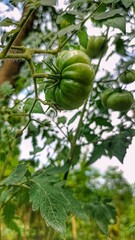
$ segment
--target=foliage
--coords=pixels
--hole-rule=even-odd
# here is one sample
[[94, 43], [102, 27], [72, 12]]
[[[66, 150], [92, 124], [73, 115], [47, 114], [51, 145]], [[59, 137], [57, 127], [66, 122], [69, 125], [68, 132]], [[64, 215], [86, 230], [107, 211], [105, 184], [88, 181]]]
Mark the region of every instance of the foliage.
[[[2, 232], [0, 237], [4, 239], [66, 239], [106, 239], [110, 237], [115, 240], [119, 235], [123, 240], [125, 236], [130, 240], [134, 235], [134, 201], [132, 189], [117, 169], [109, 169], [104, 176], [90, 166], [103, 156], [110, 158], [116, 157], [123, 164], [127, 150], [130, 145], [135, 134], [134, 125], [134, 102], [128, 111], [121, 112], [117, 111], [117, 117], [111, 109], [107, 109], [102, 105], [100, 96], [106, 89], [110, 88], [126, 90], [134, 94], [134, 81], [128, 85], [119, 80], [122, 73], [135, 71], [134, 58], [134, 24], [135, 4], [133, 0], [115, 0], [92, 1], [84, 0], [68, 1], [65, 9], [58, 7], [58, 1], [24, 1], [14, 0], [7, 4], [7, 11], [17, 8], [21, 12], [26, 7], [27, 11], [19, 22], [5, 15], [0, 20], [1, 32], [0, 59], [5, 63], [11, 61], [15, 64], [21, 63], [21, 69], [15, 79], [7, 79], [0, 88], [0, 194]], [[90, 60], [95, 73], [95, 77], [91, 93], [82, 107], [71, 111], [64, 111], [52, 102], [47, 101], [44, 93], [46, 86], [52, 79], [56, 81], [58, 70], [55, 63], [58, 53], [64, 50], [81, 50], [85, 52], [90, 36], [94, 36], [93, 32], [96, 28], [105, 41], [106, 48], [102, 48], [96, 58]], [[33, 27], [28, 35], [23, 41], [21, 46], [13, 45], [14, 41], [25, 27], [32, 14], [34, 15]], [[24, 151], [28, 151], [27, 144], [28, 140], [31, 144], [28, 157], [21, 153], [21, 147], [24, 142], [26, 146]], [[110, 64], [115, 60], [114, 68]]]

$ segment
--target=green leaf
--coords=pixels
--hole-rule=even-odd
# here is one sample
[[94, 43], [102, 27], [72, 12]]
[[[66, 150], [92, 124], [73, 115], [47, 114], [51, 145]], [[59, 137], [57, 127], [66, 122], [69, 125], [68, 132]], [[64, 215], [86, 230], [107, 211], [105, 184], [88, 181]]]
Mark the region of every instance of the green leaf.
[[84, 47], [86, 50], [88, 41], [88, 35], [86, 30], [84, 27], [80, 30], [79, 30], [77, 34], [78, 34], [79, 40], [80, 45]]
[[134, 0], [121, 0], [122, 4], [126, 7], [124, 8], [129, 8], [134, 2]]
[[128, 135], [134, 137], [135, 135], [135, 129], [129, 128], [131, 129], [126, 129], [126, 131], [130, 134]]
[[74, 198], [71, 191], [67, 190], [64, 191], [64, 192], [66, 199], [68, 202], [67, 211], [69, 210], [70, 212], [83, 220], [88, 220], [88, 217], [85, 210], [84, 209], [83, 204]]
[[9, 32], [4, 33], [1, 39], [2, 46], [4, 44], [4, 40], [5, 42], [7, 38], [8, 37], [18, 32], [18, 29], [13, 29]]
[[77, 114], [76, 112], [74, 116], [73, 114], [73, 117], [68, 121], [67, 125], [69, 125], [73, 123], [80, 114], [80, 112], [77, 112]]
[[46, 6], [51, 6], [55, 5], [57, 0], [48, 0], [50, 1], [46, 0], [39, 0], [41, 1], [41, 5]]
[[89, 143], [96, 142], [97, 142], [99, 137], [95, 134], [91, 134], [90, 131], [84, 131], [84, 135]]
[[13, 20], [7, 17], [8, 18], [6, 18], [0, 22], [0, 26], [7, 26], [16, 25], [18, 23], [13, 22]]
[[101, 117], [95, 117], [93, 120], [95, 121], [97, 125], [102, 126], [107, 126], [111, 128], [112, 126], [112, 125], [109, 121], [109, 119], [104, 117], [105, 118]]
[[65, 14], [59, 15], [56, 20], [56, 23], [61, 25], [59, 26], [62, 28], [69, 26], [68, 25], [74, 24], [75, 18], [73, 15], [67, 13]]
[[106, 4], [112, 3], [116, 2], [114, 3], [121, 1], [119, 0], [102, 0], [102, 2]]
[[[42, 107], [40, 102], [36, 102], [34, 106], [34, 108], [33, 105], [35, 101], [34, 99], [30, 98], [29, 98], [25, 101], [23, 109], [26, 113], [27, 112], [31, 111], [31, 109], [32, 109], [32, 113], [35, 113], [44, 114], [44, 111]], [[33, 110], [32, 108], [33, 107]]]
[[12, 203], [8, 203], [4, 206], [3, 213], [4, 221], [6, 224], [11, 222], [14, 217], [15, 213], [15, 205], [12, 204]]
[[68, 119], [64, 116], [60, 116], [62, 117], [58, 117], [57, 121], [58, 119], [58, 124], [61, 124], [59, 123], [65, 124], [67, 120]]
[[[6, 189], [8, 190], [2, 191], [0, 193], [0, 202], [6, 202], [10, 195], [10, 189]], [[3, 181], [2, 182], [3, 184]]]
[[16, 205], [15, 207], [15, 205], [11, 203], [8, 203], [4, 206], [3, 211], [3, 218], [4, 222], [8, 228], [14, 230], [20, 234], [20, 229], [17, 224], [16, 224], [14, 220], [15, 216]]
[[66, 173], [69, 168], [69, 164], [67, 163], [66, 163], [61, 167], [56, 167], [52, 166], [54, 167], [51, 166], [45, 169], [45, 171], [44, 171], [46, 175], [54, 175], [62, 173], [63, 173], [64, 175], [65, 171]]
[[78, 163], [80, 159], [81, 150], [81, 146], [77, 146], [76, 144], [74, 151], [72, 164], [74, 165]]
[[126, 19], [123, 17], [114, 17], [116, 18], [109, 19], [105, 21], [104, 20], [104, 24], [110, 27], [117, 28], [123, 32], [124, 34], [126, 31]]
[[114, 42], [116, 49], [117, 53], [121, 55], [126, 55], [125, 47], [123, 39], [119, 36], [117, 36], [114, 41]]
[[59, 187], [55, 187], [49, 183], [46, 179], [41, 173], [39, 176], [33, 178], [29, 193], [30, 193], [30, 200], [32, 203], [33, 212], [34, 211], [38, 211], [36, 210], [40, 209], [42, 217], [45, 219], [47, 225], [50, 226], [56, 230], [62, 232], [64, 235], [66, 231], [66, 224], [65, 224], [67, 216], [66, 211], [64, 208], [63, 203], [66, 199], [63, 196], [60, 188]]
[[13, 89], [11, 84], [9, 83], [11, 82], [6, 81], [6, 82], [2, 84], [0, 88], [0, 92], [2, 95], [2, 96], [6, 97], [12, 94], [14, 90]]
[[97, 203], [92, 203], [88, 205], [87, 213], [88, 213], [93, 220], [95, 220], [95, 221], [99, 228], [101, 232], [105, 234], [106, 235], [108, 235], [108, 227], [111, 221], [113, 220], [115, 223], [116, 219], [116, 210], [114, 206], [109, 202], [105, 203], [99, 202], [95, 202]]
[[99, 144], [95, 145], [94, 144], [94, 149], [92, 153], [91, 152], [90, 160], [88, 160], [87, 165], [91, 164], [98, 160], [98, 159], [104, 155], [106, 155], [104, 143]]
[[10, 185], [20, 182], [24, 176], [27, 170], [27, 166], [24, 164], [19, 164], [16, 168], [11, 174], [11, 175], [4, 180], [4, 182], [7, 186]]
[[78, 25], [73, 24], [59, 31], [58, 32], [58, 37], [60, 38], [64, 36], [68, 33], [70, 33], [74, 31], [78, 31], [80, 29], [81, 25], [82, 24], [76, 24]]
[[120, 9], [111, 10], [106, 12], [101, 12], [93, 14], [93, 18], [96, 20], [102, 20], [114, 17], [116, 15], [121, 15], [125, 14], [124, 10], [120, 8]]
[[52, 184], [55, 180], [54, 176], [47, 177], [46, 174], [42, 173], [34, 177], [30, 180], [31, 182], [29, 193], [30, 195], [30, 200], [32, 204], [33, 211], [36, 211], [40, 209], [42, 217], [45, 219], [47, 225], [64, 234], [66, 233], [66, 223], [67, 217], [69, 213], [70, 212], [79, 216], [80, 216], [84, 217], [85, 213], [83, 209], [82, 210], [82, 205], [73, 197], [71, 193], [63, 188], [57, 184]]
[[129, 131], [122, 131], [124, 132], [120, 132], [120, 134], [118, 134], [109, 138], [105, 141], [105, 147], [108, 152], [110, 157], [115, 156], [122, 164], [126, 153], [126, 151], [127, 149], [131, 143], [131, 138], [128, 132]]

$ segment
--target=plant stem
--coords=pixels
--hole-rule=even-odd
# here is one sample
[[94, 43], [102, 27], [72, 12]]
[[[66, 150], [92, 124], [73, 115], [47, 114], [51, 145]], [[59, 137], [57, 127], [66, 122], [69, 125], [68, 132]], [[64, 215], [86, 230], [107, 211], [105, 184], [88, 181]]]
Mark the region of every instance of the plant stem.
[[83, 107], [80, 117], [77, 128], [76, 129], [75, 135], [74, 136], [71, 142], [71, 146], [69, 154], [69, 157], [67, 162], [69, 163], [69, 168], [67, 172], [66, 172], [64, 176], [64, 180], [68, 180], [67, 179], [69, 173], [70, 167], [72, 164], [75, 150], [76, 144], [79, 134], [82, 122], [86, 107], [87, 101], [88, 100], [86, 100]]
[[30, 9], [26, 14], [20, 23], [19, 26], [16, 30], [16, 31], [10, 39], [6, 46], [5, 47], [0, 54], [0, 59], [4, 58], [11, 47], [16, 38], [19, 34], [26, 23], [31, 15], [32, 15], [35, 10], [34, 9]]

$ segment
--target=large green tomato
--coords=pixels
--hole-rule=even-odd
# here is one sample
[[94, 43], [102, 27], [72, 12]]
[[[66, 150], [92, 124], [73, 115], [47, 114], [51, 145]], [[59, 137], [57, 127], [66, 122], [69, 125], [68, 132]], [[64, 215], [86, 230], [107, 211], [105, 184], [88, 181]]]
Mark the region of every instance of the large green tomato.
[[94, 78], [94, 71], [91, 65], [89, 58], [85, 53], [80, 50], [66, 50], [59, 53], [56, 59], [56, 66], [59, 70], [60, 74], [60, 77], [58, 82], [48, 83], [47, 84], [45, 88], [45, 92], [46, 100], [52, 102], [58, 106], [62, 109], [69, 110], [75, 109], [80, 107], [88, 97], [90, 92], [91, 91]]
[[103, 53], [106, 51], [107, 47], [107, 46], [106, 42], [105, 37], [101, 36], [90, 36], [88, 40], [87, 49], [86, 48], [87, 53], [90, 58], [97, 58], [101, 55], [101, 51]]
[[115, 111], [128, 111], [133, 103], [134, 99], [132, 93], [128, 91], [124, 90], [121, 90], [121, 91], [110, 88], [106, 89], [101, 95], [101, 102], [103, 106], [109, 109], [111, 109]]
[[135, 81], [135, 70], [128, 70], [124, 72], [119, 76], [120, 83], [121, 82], [125, 84], [129, 84]]

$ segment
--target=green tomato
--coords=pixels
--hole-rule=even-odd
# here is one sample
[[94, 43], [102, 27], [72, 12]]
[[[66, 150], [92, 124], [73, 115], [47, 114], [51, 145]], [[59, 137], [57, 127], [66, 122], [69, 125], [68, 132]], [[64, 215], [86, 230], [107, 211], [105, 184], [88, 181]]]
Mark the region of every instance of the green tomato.
[[86, 51], [87, 49], [87, 53], [90, 58], [98, 58], [101, 54], [102, 52], [105, 53], [107, 49], [107, 45], [105, 41], [105, 37], [101, 36], [90, 36], [88, 42], [87, 47]]
[[134, 99], [132, 93], [126, 90], [123, 90], [119, 91], [114, 89], [108, 88], [110, 89], [106, 89], [101, 95], [101, 101], [102, 105], [108, 109], [111, 109], [115, 111], [120, 111], [120, 112], [124, 111], [128, 111], [133, 103]]
[[87, 99], [92, 88], [94, 77], [94, 71], [91, 65], [89, 57], [85, 53], [80, 50], [66, 50], [59, 53], [56, 59], [56, 66], [59, 70], [60, 74], [60, 78], [58, 82], [59, 83], [54, 83], [54, 85], [51, 83], [47, 83], [47, 85], [45, 89], [46, 100], [48, 101], [52, 101], [53, 102], [61, 108], [66, 110], [70, 110], [78, 108], [83, 105], [84, 101]]
[[106, 103], [109, 96], [111, 94], [115, 91], [113, 90], [115, 89], [109, 88], [105, 90], [104, 91], [101, 95], [101, 101], [102, 105], [106, 108]]
[[135, 81], [135, 70], [128, 70], [124, 72], [120, 75], [119, 79], [120, 81], [121, 82], [125, 84], [129, 84]]

